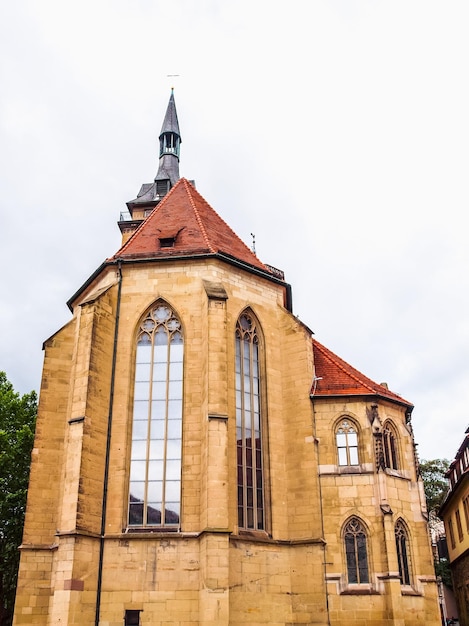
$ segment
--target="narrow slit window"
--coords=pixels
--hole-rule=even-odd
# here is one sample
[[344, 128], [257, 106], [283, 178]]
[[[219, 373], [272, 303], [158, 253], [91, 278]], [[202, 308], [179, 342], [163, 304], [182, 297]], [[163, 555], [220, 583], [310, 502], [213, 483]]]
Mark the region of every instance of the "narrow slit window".
[[469, 496], [466, 496], [463, 501], [463, 506], [465, 519], [466, 525], [466, 530], [469, 534]]
[[454, 550], [456, 548], [456, 544], [454, 531], [453, 520], [450, 518], [448, 521], [448, 528], [450, 540], [451, 548]]
[[393, 427], [389, 424], [386, 424], [383, 430], [383, 449], [384, 455], [385, 467], [396, 470], [399, 468], [398, 460], [397, 445], [397, 437]]
[[455, 512], [456, 525], [458, 533], [458, 536], [459, 542], [462, 542], [464, 538], [463, 530], [462, 526], [460, 512], [458, 508]]
[[367, 548], [367, 535], [364, 526], [358, 519], [354, 517], [346, 524], [344, 531], [344, 537], [348, 584], [360, 584], [369, 583], [368, 555]]
[[411, 585], [411, 572], [410, 555], [408, 535], [403, 523], [399, 521], [395, 527], [395, 539], [399, 570], [400, 581], [402, 585]]
[[236, 422], [237, 446], [238, 525], [240, 529], [251, 530], [265, 530], [265, 497], [263, 452], [262, 416], [259, 331], [254, 317], [246, 311], [239, 318], [236, 329]]

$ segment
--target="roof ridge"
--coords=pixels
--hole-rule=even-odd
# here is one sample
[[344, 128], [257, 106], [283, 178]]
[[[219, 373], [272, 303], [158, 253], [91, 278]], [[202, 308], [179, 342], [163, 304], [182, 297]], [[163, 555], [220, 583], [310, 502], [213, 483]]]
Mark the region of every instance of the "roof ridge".
[[[254, 251], [250, 249], [247, 245], [232, 228], [204, 197], [202, 197], [198, 191], [191, 184], [186, 178], [180, 180], [183, 180], [187, 182], [201, 198], [206, 205], [216, 214], [218, 218], [231, 233], [245, 248], [250, 254], [252, 254], [261, 265], [266, 272], [271, 273], [268, 269], [266, 265], [262, 262]], [[214, 250], [210, 245], [210, 249], [214, 252], [218, 252], [218, 250]], [[205, 234], [205, 227], [204, 232]], [[191, 199], [192, 202], [192, 196]]]
[[181, 178], [185, 189], [188, 196], [196, 218], [198, 224], [201, 230], [205, 241], [209, 250], [213, 253], [218, 252], [213, 247], [208, 237], [206, 230], [192, 196], [191, 189], [195, 189], [189, 182], [186, 178]]

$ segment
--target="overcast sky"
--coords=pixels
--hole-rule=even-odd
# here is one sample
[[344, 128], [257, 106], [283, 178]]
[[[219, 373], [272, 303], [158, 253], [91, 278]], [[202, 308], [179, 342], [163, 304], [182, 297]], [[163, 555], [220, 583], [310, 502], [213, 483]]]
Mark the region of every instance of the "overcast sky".
[[453, 458], [469, 424], [469, 252], [467, 227], [469, 152], [469, 3], [465, 0], [291, 0], [287, 3], [274, 0], [79, 0], [0, 1], [0, 286], [0, 365], [19, 393], [39, 390], [43, 357], [42, 343], [71, 318], [65, 302], [120, 244], [119, 214], [144, 182], [151, 182], [157, 170], [158, 135], [173, 85], [182, 135], [180, 175], [195, 180], [198, 190], [249, 246], [255, 233], [256, 252], [262, 261], [284, 270], [293, 291], [294, 311], [314, 332], [317, 339], [376, 382], [388, 382], [389, 388], [415, 404], [413, 422], [420, 458]]

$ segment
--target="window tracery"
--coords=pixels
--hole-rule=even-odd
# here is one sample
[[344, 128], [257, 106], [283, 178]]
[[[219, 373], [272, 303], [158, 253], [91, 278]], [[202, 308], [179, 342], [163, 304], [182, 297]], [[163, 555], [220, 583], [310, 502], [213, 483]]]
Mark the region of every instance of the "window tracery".
[[343, 418], [336, 429], [336, 443], [339, 466], [352, 466], [359, 465], [358, 448], [358, 436], [357, 429], [353, 422], [347, 418]]
[[129, 509], [128, 526], [178, 528], [180, 521], [181, 464], [182, 450], [182, 402], [183, 380], [183, 335], [181, 323], [173, 309], [161, 299], [149, 311], [140, 324], [137, 336], [132, 439], [130, 468]]
[[399, 570], [400, 581], [402, 585], [411, 585], [411, 568], [410, 559], [409, 540], [407, 531], [402, 521], [399, 520], [395, 526], [395, 539]]
[[236, 343], [235, 369], [236, 377], [236, 419], [237, 465], [238, 515], [238, 528], [248, 530], [265, 530], [265, 500], [262, 421], [260, 357], [260, 336], [258, 324], [252, 314], [246, 310], [238, 319], [235, 335]]
[[347, 572], [347, 579], [349, 584], [358, 584], [369, 583], [368, 553], [367, 546], [367, 534], [364, 526], [358, 518], [352, 517], [345, 526], [344, 531], [344, 539], [346, 560]]
[[383, 440], [383, 448], [384, 464], [386, 468], [395, 470], [399, 469], [397, 445], [397, 436], [394, 427], [387, 421], [383, 429], [382, 442]]

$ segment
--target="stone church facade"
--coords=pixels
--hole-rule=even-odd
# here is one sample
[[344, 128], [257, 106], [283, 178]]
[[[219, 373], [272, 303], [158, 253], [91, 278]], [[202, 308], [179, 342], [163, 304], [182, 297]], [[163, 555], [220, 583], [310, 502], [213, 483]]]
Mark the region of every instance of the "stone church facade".
[[440, 625], [435, 578], [427, 528], [425, 503], [411, 428], [412, 404], [357, 371], [317, 341], [310, 330], [292, 313], [291, 290], [281, 271], [262, 263], [185, 178], [179, 178], [180, 132], [172, 93], [161, 130], [159, 170], [153, 182], [143, 185], [137, 197], [128, 203], [129, 215], [119, 222], [123, 237], [122, 248], [104, 262], [70, 299], [71, 320], [44, 343], [45, 357], [20, 566], [14, 624], [43, 626], [210, 625], [433, 626]]

